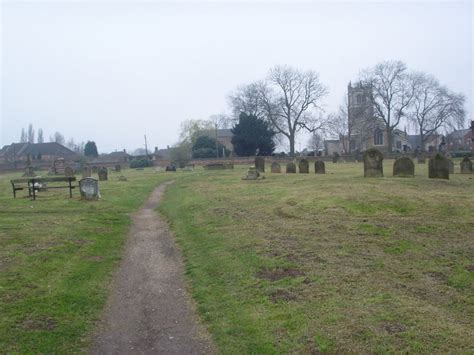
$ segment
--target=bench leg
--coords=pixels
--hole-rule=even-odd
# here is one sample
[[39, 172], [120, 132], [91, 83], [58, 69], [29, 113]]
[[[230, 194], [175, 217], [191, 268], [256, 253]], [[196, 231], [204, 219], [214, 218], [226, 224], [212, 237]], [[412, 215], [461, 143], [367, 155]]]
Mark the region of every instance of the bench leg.
[[70, 198], [72, 198], [72, 190], [71, 179], [67, 180], [69, 181], [69, 186]]

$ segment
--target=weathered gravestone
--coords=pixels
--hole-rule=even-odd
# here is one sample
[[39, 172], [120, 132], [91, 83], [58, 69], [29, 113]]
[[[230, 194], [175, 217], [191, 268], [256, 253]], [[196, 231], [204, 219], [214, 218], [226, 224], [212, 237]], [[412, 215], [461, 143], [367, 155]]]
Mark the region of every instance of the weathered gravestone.
[[437, 153], [434, 157], [430, 158], [429, 161], [428, 170], [429, 178], [442, 179], [449, 179], [449, 160], [439, 153]]
[[449, 172], [450, 174], [454, 174], [454, 162], [450, 159], [446, 157], [448, 160]]
[[256, 156], [255, 159], [255, 168], [260, 172], [265, 172], [265, 161], [264, 157], [260, 156]]
[[79, 186], [81, 197], [82, 199], [89, 200], [97, 200], [100, 196], [98, 184], [98, 180], [95, 179], [90, 177], [86, 177], [88, 178], [81, 179], [79, 182]]
[[472, 168], [472, 163], [470, 159], [466, 156], [464, 156], [464, 157], [460, 164], [461, 172], [463, 174], [467, 174], [472, 173], [473, 169]]
[[124, 176], [122, 175], [118, 177], [118, 180], [121, 181], [127, 181], [127, 178]]
[[24, 175], [23, 173], [22, 177], [35, 177], [36, 175], [34, 171], [33, 167], [29, 166], [24, 169]]
[[296, 173], [296, 165], [292, 162], [291, 162], [286, 165], [286, 173]]
[[274, 173], [281, 173], [281, 167], [279, 163], [277, 162], [273, 162], [271, 166], [271, 172]]
[[107, 181], [108, 179], [108, 171], [106, 167], [103, 167], [99, 169], [98, 174], [99, 181]]
[[318, 174], [325, 174], [325, 163], [323, 161], [319, 160], [315, 162], [315, 173]]
[[82, 176], [83, 180], [85, 178], [91, 177], [91, 169], [90, 167], [84, 166], [82, 169]]
[[252, 167], [249, 168], [249, 171], [248, 171], [246, 176], [241, 179], [245, 180], [255, 180], [262, 179], [265, 177], [260, 177], [260, 174], [257, 168], [252, 166]]
[[115, 165], [115, 172], [121, 172], [121, 165], [117, 164], [119, 165]]
[[364, 164], [364, 177], [383, 177], [383, 155], [378, 149], [374, 148], [370, 148], [365, 151], [363, 156]]
[[301, 159], [299, 162], [299, 173], [309, 173], [309, 164], [308, 160], [304, 159]]
[[170, 172], [176, 172], [176, 166], [172, 165], [171, 166], [170, 165], [166, 166], [166, 167], [165, 171]]
[[72, 167], [68, 166], [64, 168], [64, 175], [67, 177], [74, 177], [75, 175], [74, 169]]
[[414, 177], [414, 174], [415, 166], [411, 158], [404, 156], [406, 157], [401, 157], [397, 159], [394, 163], [393, 168], [393, 176], [402, 177]]

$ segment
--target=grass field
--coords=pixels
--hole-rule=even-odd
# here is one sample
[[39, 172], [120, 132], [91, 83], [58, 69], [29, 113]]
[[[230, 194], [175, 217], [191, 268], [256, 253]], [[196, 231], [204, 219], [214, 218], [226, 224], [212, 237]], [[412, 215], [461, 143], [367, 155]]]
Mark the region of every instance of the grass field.
[[189, 286], [200, 313], [221, 353], [414, 352], [474, 352], [474, 176], [454, 174], [449, 181], [427, 179], [426, 165], [417, 165], [415, 179], [391, 177], [391, 161], [386, 161], [384, 179], [363, 179], [361, 164], [326, 164], [326, 175], [309, 175], [266, 174], [266, 180], [241, 181], [247, 169], [239, 167], [232, 171], [198, 171], [191, 173], [157, 173], [148, 169], [144, 171], [124, 170], [130, 181], [118, 182], [114, 173], [109, 174], [110, 181], [101, 184], [102, 201], [89, 203], [79, 201], [77, 190], [73, 199], [67, 198], [68, 190], [49, 192], [33, 202], [26, 198], [12, 199], [9, 176], [0, 176], [0, 353], [67, 353], [87, 351], [89, 336], [105, 302], [111, 273], [118, 263], [129, 223], [128, 213], [136, 210], [155, 186], [170, 177], [176, 181], [168, 190], [160, 210], [169, 220], [184, 255]]
[[187, 273], [201, 314], [222, 353], [259, 353], [376, 352], [417, 353], [474, 352], [474, 176], [454, 174], [449, 181], [427, 179], [426, 165], [416, 165], [417, 178], [393, 178], [391, 171], [392, 162], [386, 161], [384, 170], [387, 177], [380, 179], [363, 179], [362, 164], [326, 164], [326, 175], [305, 175], [267, 174], [263, 181], [240, 181], [246, 170], [197, 173], [181, 178], [169, 189], [161, 209], [171, 223], [186, 259]]
[[[67, 188], [41, 193], [37, 201], [31, 201], [27, 198], [13, 199], [9, 179], [16, 175], [0, 175], [0, 353], [72, 353], [82, 351], [87, 347], [90, 333], [106, 299], [111, 273], [121, 257], [122, 246], [129, 226], [128, 214], [138, 208], [155, 186], [170, 176], [147, 170], [143, 171], [127, 170], [123, 172], [129, 179], [125, 182], [116, 181], [118, 174], [109, 173], [109, 181], [100, 183], [102, 201], [88, 203], [79, 200], [79, 191], [74, 191], [74, 199], [69, 199]], [[25, 196], [25, 192], [20, 191], [18, 196]]]

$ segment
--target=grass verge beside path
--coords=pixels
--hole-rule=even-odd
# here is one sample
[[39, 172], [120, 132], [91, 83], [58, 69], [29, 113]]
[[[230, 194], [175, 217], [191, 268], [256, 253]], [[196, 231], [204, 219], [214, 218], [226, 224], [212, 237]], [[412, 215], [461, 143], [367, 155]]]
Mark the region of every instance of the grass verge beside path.
[[[121, 173], [127, 177], [128, 181], [117, 181], [118, 173], [109, 172], [109, 181], [99, 183], [102, 199], [96, 202], [80, 201], [78, 188], [73, 192], [74, 197], [69, 200], [67, 188], [40, 193], [37, 201], [31, 201], [27, 198], [12, 198], [10, 179], [19, 175], [5, 175], [0, 181], [0, 352], [11, 353], [72, 353], [82, 351], [87, 347], [88, 334], [99, 316], [107, 296], [111, 273], [118, 264], [129, 225], [129, 213], [137, 210], [158, 183], [177, 176], [169, 174], [159, 174], [150, 169], [142, 171], [126, 170]], [[19, 191], [18, 196], [24, 196], [25, 192]]]
[[382, 179], [363, 179], [362, 164], [326, 164], [326, 175], [307, 175], [267, 174], [263, 181], [241, 181], [246, 170], [197, 172], [181, 178], [168, 190], [160, 209], [168, 218], [185, 258], [186, 270], [198, 308], [222, 353], [401, 352], [426, 353], [469, 352], [474, 349], [472, 330], [474, 316], [474, 176], [455, 174], [448, 181], [427, 179], [426, 165], [416, 165], [416, 178], [391, 178], [392, 161], [386, 161], [384, 169], [386, 177]]

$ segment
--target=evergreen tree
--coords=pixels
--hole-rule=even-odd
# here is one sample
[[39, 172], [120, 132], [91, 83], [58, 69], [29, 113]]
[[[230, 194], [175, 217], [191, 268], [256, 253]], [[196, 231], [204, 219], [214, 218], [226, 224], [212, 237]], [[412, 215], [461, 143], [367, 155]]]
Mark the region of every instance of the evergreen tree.
[[37, 143], [44, 143], [43, 129], [42, 131], [41, 127], [39, 130], [38, 128], [38, 132]]
[[20, 142], [22, 143], [26, 143], [27, 141], [27, 136], [26, 132], [24, 128], [22, 128], [21, 133]]
[[33, 144], [35, 143], [35, 132], [31, 123], [30, 122], [28, 129], [28, 135], [27, 140], [28, 138], [28, 143]]
[[233, 135], [232, 142], [235, 152], [239, 156], [251, 156], [256, 154], [257, 148], [260, 155], [271, 155], [275, 148], [275, 144], [273, 140], [275, 134], [272, 130], [267, 122], [254, 116], [242, 112], [239, 117], [239, 121], [232, 130]]
[[[217, 156], [216, 149], [216, 139], [207, 135], [203, 135], [198, 137], [192, 148], [192, 154], [193, 158], [213, 158]], [[217, 146], [219, 154], [219, 157], [223, 157], [223, 152], [228, 157], [229, 151], [222, 144], [218, 143]]]
[[88, 157], [98, 157], [98, 152], [96, 144], [94, 141], [89, 141], [85, 144], [84, 149], [84, 155]]

